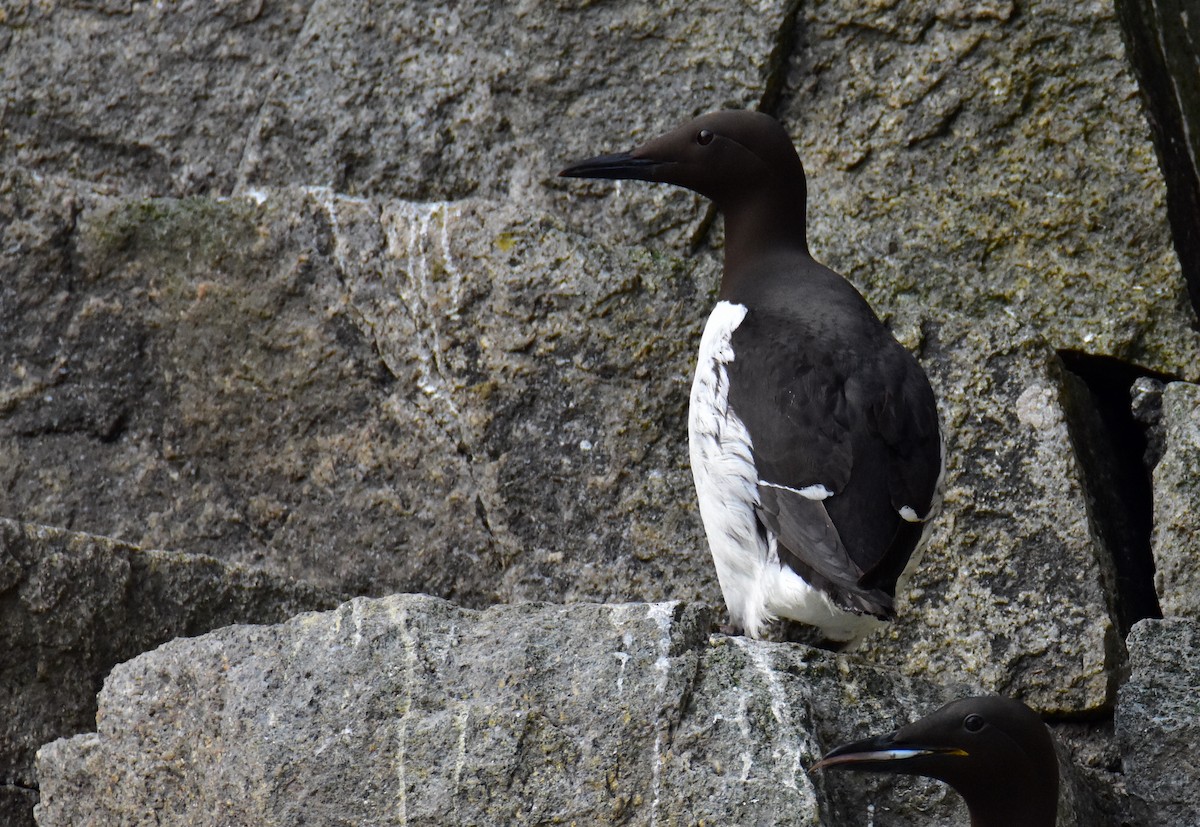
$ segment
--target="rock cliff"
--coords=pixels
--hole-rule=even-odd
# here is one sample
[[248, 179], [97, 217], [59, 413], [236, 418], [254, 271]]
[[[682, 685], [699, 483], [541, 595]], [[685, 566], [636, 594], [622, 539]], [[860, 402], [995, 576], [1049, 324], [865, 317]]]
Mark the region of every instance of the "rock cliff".
[[[1195, 617], [1200, 274], [1196, 25], [1179, 0], [926, 2], [548, 3], [111, 2], [6, 3], [0, 11], [0, 477], [0, 589], [10, 653], [0, 672], [0, 714], [14, 722], [0, 748], [0, 817], [25, 826], [41, 790], [41, 824], [199, 822], [219, 811], [229, 823], [474, 823], [563, 821], [633, 823], [957, 824], [963, 813], [940, 786], [807, 777], [802, 767], [831, 742], [918, 716], [955, 692], [994, 691], [1022, 697], [1056, 725], [1069, 778], [1061, 824], [1194, 823], [1195, 779], [1152, 780], [1197, 718], [1177, 701], [1192, 672], [1184, 654]], [[857, 285], [931, 373], [948, 438], [947, 507], [896, 622], [849, 655], [711, 636], [721, 602], [694, 505], [684, 437], [692, 354], [718, 279], [722, 227], [699, 198], [666, 188], [559, 181], [554, 173], [569, 160], [639, 141], [697, 112], [728, 106], [766, 108], [787, 124], [809, 172], [812, 250]], [[271, 623], [351, 597], [422, 592], [441, 598], [389, 597]], [[1165, 709], [1183, 717], [1179, 730], [1151, 731]]]

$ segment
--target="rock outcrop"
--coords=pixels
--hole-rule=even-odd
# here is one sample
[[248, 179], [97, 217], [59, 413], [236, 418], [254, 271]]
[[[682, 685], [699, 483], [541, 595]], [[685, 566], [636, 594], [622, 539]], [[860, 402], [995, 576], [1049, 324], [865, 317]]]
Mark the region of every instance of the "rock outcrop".
[[1200, 620], [1200, 573], [1195, 562], [1200, 554], [1200, 479], [1200, 386], [1174, 381], [1163, 388], [1161, 418], [1164, 452], [1154, 469], [1154, 490], [1155, 494], [1153, 548], [1158, 594], [1163, 613], [1166, 617], [1187, 617]]
[[1138, 77], [1149, 125], [1155, 136], [1155, 143], [1167, 188], [1167, 212], [1193, 307], [1200, 313], [1200, 207], [1200, 63], [1197, 59], [1197, 45], [1200, 41], [1200, 20], [1189, 0], [1116, 0], [1115, 4], [1123, 24], [1129, 61]]
[[[705, 610], [684, 604], [502, 606], [477, 613], [425, 596], [397, 596], [376, 600], [356, 599], [334, 612], [302, 615], [278, 627], [234, 627], [162, 647], [115, 669], [100, 695], [99, 732], [56, 742], [38, 753], [43, 798], [37, 810], [40, 827], [97, 823], [134, 826], [168, 813], [171, 824], [683, 824], [716, 823], [825, 825], [853, 823], [958, 825], [966, 816], [961, 801], [945, 787], [923, 779], [806, 773], [818, 755], [839, 741], [906, 721], [952, 697], [954, 688], [905, 679], [859, 660], [806, 648], [709, 635]], [[1061, 827], [1096, 824], [1089, 798], [1066, 769]]]
[[1057, 348], [1116, 357], [1148, 368], [1195, 377], [1196, 322], [1165, 218], [1166, 191], [1124, 49], [1115, 10], [1109, 2], [1075, 3], [1051, 0], [883, 4], [870, 14], [856, 0], [822, 0], [804, 5], [781, 113], [797, 138], [810, 178], [810, 235], [815, 255], [858, 282], [886, 311], [927, 317], [953, 308], [978, 319], [1007, 314], [1027, 321]]
[[1125, 784], [1130, 795], [1146, 805], [1146, 824], [1156, 827], [1189, 827], [1200, 822], [1200, 778], [1197, 746], [1200, 742], [1200, 712], [1195, 701], [1200, 684], [1200, 623], [1193, 619], [1144, 620], [1135, 626], [1128, 639], [1132, 674], [1121, 690], [1116, 713], [1116, 730], [1122, 756]]
[[[271, 566], [283, 574], [362, 592], [433, 590], [473, 606], [522, 600], [615, 601], [678, 598], [720, 604], [692, 497], [683, 436], [690, 368], [715, 274], [711, 264], [589, 242], [549, 217], [508, 204], [476, 200], [418, 206], [288, 190], [254, 201], [98, 201], [75, 219], [80, 241], [76, 272], [95, 273], [94, 289], [69, 315], [58, 292], [24, 311], [17, 339], [43, 361], [7, 420], [29, 438], [11, 443], [9, 502], [45, 522], [86, 521], [93, 529], [151, 546], [184, 547]], [[1108, 708], [1121, 655], [1107, 590], [1111, 565], [1090, 527], [1085, 480], [1071, 450], [1062, 369], [1050, 343], [1007, 317], [980, 321], [945, 313], [904, 332], [932, 373], [948, 436], [947, 510], [898, 623], [867, 644], [873, 658], [913, 675], [939, 675], [984, 689], [1018, 694], [1045, 712], [1069, 714]], [[115, 478], [126, 505], [97, 498], [92, 492]]]

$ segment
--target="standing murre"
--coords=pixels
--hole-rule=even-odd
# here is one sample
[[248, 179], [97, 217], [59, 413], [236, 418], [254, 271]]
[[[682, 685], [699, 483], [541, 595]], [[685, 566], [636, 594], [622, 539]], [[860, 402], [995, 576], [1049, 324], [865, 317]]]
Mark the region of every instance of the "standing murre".
[[956, 700], [920, 720], [907, 725], [889, 734], [842, 745], [830, 751], [810, 769], [851, 769], [879, 773], [919, 775], [939, 779], [960, 793], [968, 807], [971, 827], [1052, 827], [1056, 824], [1059, 782], [1058, 760], [1050, 733], [1037, 714], [1019, 701], [994, 695]]
[[679, 185], [712, 199], [725, 218], [725, 264], [717, 302], [704, 329], [690, 401], [689, 448], [700, 511], [732, 626], [758, 638], [773, 619], [785, 618], [816, 626], [831, 641], [852, 641], [868, 631], [875, 618], [892, 618], [897, 584], [913, 562], [941, 503], [943, 448], [933, 392], [920, 365], [895, 339], [850, 282], [812, 259], [806, 243], [806, 183], [803, 167], [787, 133], [776, 120], [760, 112], [731, 110], [706, 114], [627, 153], [600, 156], [570, 166], [559, 174], [566, 177], [645, 180]]

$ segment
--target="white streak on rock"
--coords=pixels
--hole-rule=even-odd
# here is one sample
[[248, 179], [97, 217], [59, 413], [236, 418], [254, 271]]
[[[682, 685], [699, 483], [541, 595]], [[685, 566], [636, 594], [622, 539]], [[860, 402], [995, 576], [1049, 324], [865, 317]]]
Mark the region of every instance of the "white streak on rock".
[[734, 643], [742, 649], [759, 672], [763, 677], [768, 693], [772, 715], [775, 720], [780, 726], [779, 734], [775, 741], [778, 746], [774, 750], [776, 757], [780, 757], [786, 765], [786, 772], [774, 773], [782, 784], [790, 789], [798, 791], [796, 778], [803, 774], [800, 751], [793, 743], [792, 732], [796, 729], [789, 720], [790, 705], [781, 682], [770, 661], [764, 644], [752, 641], [742, 637], [733, 637]]
[[[670, 667], [669, 653], [670, 651], [672, 619], [677, 603], [675, 602], [649, 604], [648, 615], [658, 625], [660, 632], [660, 653], [653, 666], [657, 672], [656, 693], [661, 699], [667, 689]], [[654, 747], [654, 764], [652, 770], [652, 795], [650, 821], [652, 827], [658, 824], [657, 817], [661, 794], [661, 775], [663, 740], [666, 727], [659, 709]]]
[[631, 657], [627, 652], [621, 651], [613, 653], [620, 663], [616, 686], [618, 695], [623, 694], [623, 680], [626, 667]]
[[470, 715], [470, 706], [463, 705], [455, 714], [455, 726], [458, 731], [455, 764], [453, 774], [453, 784], [456, 795], [460, 788], [462, 771], [466, 762], [466, 738], [467, 726]]
[[407, 794], [406, 759], [408, 720], [412, 705], [412, 700], [416, 682], [417, 644], [410, 631], [407, 610], [402, 608], [397, 619], [404, 648], [405, 694], [400, 710], [397, 727], [396, 771], [398, 779], [397, 812], [400, 825], [407, 825]]

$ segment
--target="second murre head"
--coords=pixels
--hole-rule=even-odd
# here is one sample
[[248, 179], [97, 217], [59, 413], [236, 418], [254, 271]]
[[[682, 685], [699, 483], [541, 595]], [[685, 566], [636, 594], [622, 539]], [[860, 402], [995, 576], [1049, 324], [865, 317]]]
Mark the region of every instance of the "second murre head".
[[596, 157], [573, 164], [559, 173], [563, 177], [642, 180], [672, 184], [692, 190], [711, 199], [726, 213], [750, 199], [768, 199], [802, 211], [806, 195], [804, 169], [788, 134], [778, 121], [764, 113], [746, 110], [724, 110], [700, 116], [627, 152]]
[[972, 827], [1053, 827], [1056, 818], [1059, 782], [1058, 762], [1051, 735], [1039, 717], [1020, 701], [994, 695], [956, 700], [925, 717], [891, 733], [840, 746], [827, 753], [812, 769], [849, 769], [880, 773], [921, 775], [946, 782], [962, 796], [969, 808]]

